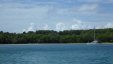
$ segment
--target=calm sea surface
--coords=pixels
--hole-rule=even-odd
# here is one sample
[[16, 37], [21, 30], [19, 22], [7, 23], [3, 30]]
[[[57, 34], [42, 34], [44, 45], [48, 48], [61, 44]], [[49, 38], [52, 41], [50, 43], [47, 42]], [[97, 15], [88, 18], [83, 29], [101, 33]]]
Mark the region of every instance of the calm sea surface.
[[38, 45], [0, 45], [0, 64], [113, 64], [113, 44], [100, 44], [94, 45], [78, 44], [42, 44]]

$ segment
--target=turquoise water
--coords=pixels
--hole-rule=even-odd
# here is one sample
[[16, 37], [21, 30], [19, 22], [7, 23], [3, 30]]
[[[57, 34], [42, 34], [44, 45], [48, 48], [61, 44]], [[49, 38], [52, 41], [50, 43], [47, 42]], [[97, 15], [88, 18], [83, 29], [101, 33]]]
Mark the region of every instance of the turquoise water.
[[113, 64], [113, 45], [111, 44], [100, 44], [94, 45], [78, 44], [66, 44], [68, 45], [64, 44], [43, 44], [38, 45], [0, 45], [0, 64]]

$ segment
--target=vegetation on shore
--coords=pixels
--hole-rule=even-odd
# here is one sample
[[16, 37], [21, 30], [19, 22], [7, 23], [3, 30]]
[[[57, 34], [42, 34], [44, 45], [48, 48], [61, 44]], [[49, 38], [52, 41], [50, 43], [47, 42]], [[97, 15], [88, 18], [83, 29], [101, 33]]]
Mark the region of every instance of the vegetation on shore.
[[[79, 43], [77, 42], [81, 43], [85, 43], [93, 41], [93, 37], [94, 33], [93, 29], [88, 29], [90, 30], [67, 30], [56, 32], [58, 31], [48, 30], [38, 30], [34, 32], [32, 31], [20, 33], [12, 33], [0, 31], [0, 44], [25, 44], [32, 43], [30, 44], [37, 43]], [[100, 42], [98, 43], [106, 42], [113, 43], [113, 28], [109, 28], [105, 29], [96, 29], [96, 39]]]

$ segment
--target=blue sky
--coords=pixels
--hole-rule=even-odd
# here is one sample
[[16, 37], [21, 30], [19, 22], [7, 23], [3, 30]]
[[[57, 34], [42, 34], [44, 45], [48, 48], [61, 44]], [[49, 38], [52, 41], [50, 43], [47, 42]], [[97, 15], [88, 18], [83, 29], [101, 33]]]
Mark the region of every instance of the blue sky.
[[33, 31], [38, 30], [55, 30], [60, 31], [65, 30], [69, 30], [74, 29], [72, 30], [83, 29], [89, 29], [94, 27], [95, 25], [97, 29], [98, 28], [113, 28], [113, 0], [0, 0], [0, 30], [4, 31], [13, 32]]

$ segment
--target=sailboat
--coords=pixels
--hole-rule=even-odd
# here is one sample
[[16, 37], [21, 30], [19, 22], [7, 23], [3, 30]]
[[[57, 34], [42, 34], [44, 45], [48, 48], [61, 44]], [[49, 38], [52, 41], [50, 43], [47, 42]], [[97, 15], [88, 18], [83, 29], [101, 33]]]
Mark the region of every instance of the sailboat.
[[91, 42], [85, 44], [91, 45], [89, 44], [97, 44], [99, 42], [96, 40], [95, 31], [95, 26], [94, 28], [94, 40]]

